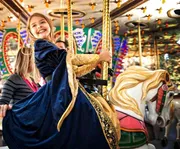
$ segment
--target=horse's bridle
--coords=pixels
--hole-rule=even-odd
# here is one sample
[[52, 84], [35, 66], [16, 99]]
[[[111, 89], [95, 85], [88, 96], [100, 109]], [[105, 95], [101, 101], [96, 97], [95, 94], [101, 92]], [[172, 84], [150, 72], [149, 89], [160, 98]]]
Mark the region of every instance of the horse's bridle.
[[163, 84], [158, 90], [157, 95], [153, 97], [150, 101], [152, 102], [156, 101], [156, 111], [160, 116], [163, 109], [165, 103], [167, 91], [168, 91], [168, 86], [165, 84]]

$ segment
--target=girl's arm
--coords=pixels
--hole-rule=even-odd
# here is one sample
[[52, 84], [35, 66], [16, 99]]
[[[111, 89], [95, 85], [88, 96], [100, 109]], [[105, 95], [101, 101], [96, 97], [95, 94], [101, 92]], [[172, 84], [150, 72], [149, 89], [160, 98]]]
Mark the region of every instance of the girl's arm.
[[111, 58], [110, 52], [106, 51], [99, 54], [100, 55], [96, 54], [76, 54], [72, 60], [73, 68], [78, 78], [79, 77], [85, 75], [93, 70], [94, 70], [97, 65], [98, 64], [103, 61], [110, 62]]

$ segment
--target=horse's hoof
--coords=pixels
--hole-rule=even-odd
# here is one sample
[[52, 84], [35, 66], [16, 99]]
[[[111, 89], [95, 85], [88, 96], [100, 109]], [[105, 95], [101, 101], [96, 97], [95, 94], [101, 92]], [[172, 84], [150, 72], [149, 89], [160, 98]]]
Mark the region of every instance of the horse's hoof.
[[167, 137], [165, 137], [161, 140], [161, 144], [164, 148], [166, 145], [167, 147], [168, 141]]
[[174, 149], [180, 149], [180, 140], [176, 140], [174, 144]]

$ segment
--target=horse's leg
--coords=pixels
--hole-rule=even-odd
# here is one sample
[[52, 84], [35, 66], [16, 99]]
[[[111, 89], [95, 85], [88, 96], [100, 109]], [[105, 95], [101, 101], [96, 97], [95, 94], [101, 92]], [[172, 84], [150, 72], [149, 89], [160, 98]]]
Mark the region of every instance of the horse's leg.
[[176, 135], [176, 140], [179, 140], [180, 138], [180, 131], [179, 133], [180, 129], [180, 122], [178, 122], [176, 126], [177, 136]]
[[168, 136], [169, 133], [170, 127], [173, 121], [173, 119], [172, 119], [169, 124], [165, 127], [165, 133], [163, 139], [161, 140], [161, 144], [163, 147], [167, 146], [168, 142], [168, 138], [167, 140]]
[[135, 149], [156, 149], [154, 145], [150, 144], [146, 144], [142, 146], [138, 148]]
[[180, 147], [180, 133], [179, 135], [180, 127], [180, 121], [178, 119], [178, 122], [176, 126], [177, 135], [176, 136], [176, 140], [174, 145], [174, 149], [179, 149]]
[[156, 140], [159, 140], [160, 138], [160, 127], [156, 125], [154, 125], [153, 128], [154, 135]]

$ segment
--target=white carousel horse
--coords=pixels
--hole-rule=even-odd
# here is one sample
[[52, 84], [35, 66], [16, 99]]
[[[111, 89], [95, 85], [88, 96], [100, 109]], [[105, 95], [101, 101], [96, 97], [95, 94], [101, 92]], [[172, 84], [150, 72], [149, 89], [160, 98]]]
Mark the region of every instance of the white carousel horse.
[[[169, 74], [164, 70], [158, 70], [152, 71], [143, 67], [137, 66], [133, 66], [128, 68], [125, 72], [121, 73], [117, 78], [114, 86], [110, 92], [109, 95], [110, 100], [115, 107], [117, 112], [120, 123], [121, 131], [121, 138], [119, 143], [120, 149], [130, 149], [134, 148], [143, 149], [151, 149], [155, 148], [152, 144], [147, 144], [148, 140], [148, 134], [144, 122], [144, 118], [153, 125], [157, 124], [164, 126], [168, 120], [168, 116], [164, 117], [164, 114], [168, 107], [170, 101], [167, 101], [168, 94], [167, 94], [170, 89], [169, 86], [172, 85], [169, 79]], [[166, 110], [162, 109], [166, 106]]]
[[180, 93], [174, 96], [172, 101], [171, 104], [171, 111], [170, 109], [171, 118], [170, 122], [165, 128], [165, 133], [164, 137], [161, 141], [161, 143], [163, 147], [167, 146], [168, 142], [168, 138], [167, 140], [170, 130], [170, 128], [174, 120], [178, 121], [177, 122], [176, 127], [176, 140], [174, 145], [174, 149], [179, 149], [180, 147]]

